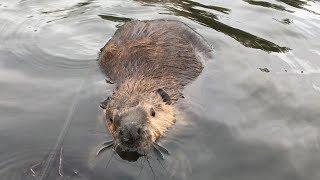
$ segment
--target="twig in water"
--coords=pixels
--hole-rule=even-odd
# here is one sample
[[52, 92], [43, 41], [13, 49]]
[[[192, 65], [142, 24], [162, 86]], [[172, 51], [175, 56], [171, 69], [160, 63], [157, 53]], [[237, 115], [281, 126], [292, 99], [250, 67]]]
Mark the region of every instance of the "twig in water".
[[61, 146], [60, 151], [59, 161], [58, 172], [61, 177], [65, 176], [63, 174], [63, 147], [62, 148]]
[[36, 176], [36, 173], [34, 169], [38, 167], [40, 164], [41, 166], [41, 162], [39, 162], [30, 167], [30, 170], [32, 174], [32, 176]]

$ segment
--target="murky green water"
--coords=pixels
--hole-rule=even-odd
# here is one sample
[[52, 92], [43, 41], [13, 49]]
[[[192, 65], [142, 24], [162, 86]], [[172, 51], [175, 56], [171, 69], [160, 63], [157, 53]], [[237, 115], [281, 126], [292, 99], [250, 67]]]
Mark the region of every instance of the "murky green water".
[[[172, 179], [265, 180], [318, 180], [320, 176], [320, 120], [320, 5], [319, 1], [285, 0], [227, 0], [223, 1], [159, 0], [129, 0], [125, 1], [111, 0], [0, 0], [0, 179], [6, 180], [31, 179], [39, 179], [38, 172], [41, 167], [34, 168], [36, 176], [32, 176], [29, 168], [40, 162], [48, 160], [57, 145], [63, 147], [64, 177], [59, 176], [57, 162], [53, 160], [44, 179]], [[95, 60], [98, 51], [112, 35], [119, 24], [134, 19], [157, 19], [160, 18], [181, 20], [203, 35], [213, 48], [215, 53], [214, 59], [207, 62], [205, 70], [197, 80], [185, 89], [186, 99], [179, 104], [184, 110], [185, 117], [178, 119], [177, 123], [160, 143], [172, 153], [161, 162], [150, 156], [150, 166], [145, 157], [130, 163], [123, 160], [109, 151], [97, 158], [94, 154], [98, 145], [110, 138], [101, 122], [101, 113], [98, 105], [112, 90], [112, 86], [105, 84], [102, 74], [98, 71]], [[70, 120], [70, 126], [65, 136], [61, 137], [66, 120]], [[59, 144], [59, 137], [64, 140]]]

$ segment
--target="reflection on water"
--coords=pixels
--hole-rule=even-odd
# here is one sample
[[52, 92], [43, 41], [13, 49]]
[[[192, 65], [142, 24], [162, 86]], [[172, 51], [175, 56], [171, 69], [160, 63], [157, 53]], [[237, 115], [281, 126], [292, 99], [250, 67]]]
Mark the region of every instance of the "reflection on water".
[[[194, 179], [241, 180], [256, 179], [319, 180], [320, 150], [320, 125], [318, 120], [320, 105], [320, 43], [320, 5], [319, 1], [287, 0], [244, 0], [222, 1], [196, 0], [55, 0], [0, 0], [0, 174], [1, 180], [27, 180], [38, 179], [30, 174], [30, 166], [39, 171], [43, 166], [33, 166], [52, 156], [52, 151], [69, 113], [72, 121], [65, 137], [62, 142], [63, 156], [57, 153], [46, 179], [182, 179]], [[151, 154], [140, 158], [135, 162], [126, 162], [111, 150], [106, 151], [97, 158], [96, 153], [97, 146], [111, 138], [106, 132], [99, 107], [99, 103], [112, 93], [113, 86], [105, 84], [104, 78], [97, 68], [95, 62], [99, 50], [115, 32], [117, 26], [127, 21], [139, 19], [160, 19], [158, 18], [175, 19], [183, 21], [202, 35], [214, 48], [214, 59], [206, 63], [205, 69], [199, 78], [184, 90], [185, 99], [178, 104], [183, 113], [178, 115], [178, 122], [159, 143], [169, 151], [171, 155], [163, 155], [164, 161]], [[69, 111], [77, 90], [80, 86], [81, 91], [73, 112]], [[66, 176], [60, 177], [58, 169], [62, 167]], [[81, 88], [82, 79], [88, 80]], [[64, 160], [60, 164], [60, 156]]]
[[124, 17], [120, 17], [109, 15], [97, 15], [103, 19], [110, 21], [117, 22], [124, 22], [131, 21], [132, 19]]
[[[227, 25], [223, 23], [218, 21], [218, 16], [210, 12], [198, 9], [196, 7], [203, 7], [213, 9], [210, 7], [206, 6], [199, 3], [187, 3], [190, 1], [173, 1], [175, 0], [169, 2], [175, 5], [173, 6], [166, 6], [166, 8], [176, 16], [182, 16], [198, 22], [202, 24], [225, 34], [233, 38], [238, 41], [245, 46], [248, 47], [259, 49], [269, 52], [284, 52], [289, 50], [289, 48], [280, 46], [274, 43], [249, 33], [233, 27]], [[225, 10], [221, 12], [225, 13], [230, 11]], [[216, 10], [220, 8], [215, 8]], [[138, 0], [141, 1], [143, 0]]]
[[181, 4], [183, 4], [190, 7], [200, 7], [213, 10], [221, 12], [227, 14], [230, 12], [230, 9], [218, 6], [209, 5], [205, 5], [200, 3], [189, 0], [185, 0], [177, 1], [172, 0], [171, 3], [175, 3], [173, 4], [177, 6], [181, 6]]
[[[41, 13], [46, 14], [54, 14], [52, 15], [60, 17], [56, 19], [53, 19], [46, 22], [49, 23], [50, 23], [54, 21], [59, 20], [66, 18], [69, 18], [73, 16], [77, 16], [84, 13], [89, 9], [88, 5], [89, 5], [95, 0], [89, 0], [85, 2], [80, 2], [70, 7], [69, 7], [62, 9], [50, 10], [46, 11], [42, 11]], [[63, 14], [58, 14], [61, 13]], [[59, 15], [56, 15], [57, 14]]]
[[80, 2], [70, 7], [64, 9], [60, 9], [48, 11], [44, 11], [41, 13], [45, 14], [54, 13], [64, 11], [75, 10], [79, 10], [79, 9], [92, 3], [93, 1], [94, 0], [89, 0], [85, 2]]
[[264, 1], [252, 0], [242, 0], [252, 5], [262, 6], [263, 7], [272, 8], [278, 10], [290, 12], [294, 12], [293, 11], [287, 10], [284, 6], [268, 2]]
[[280, 20], [276, 19], [275, 20], [283, 24], [288, 25], [292, 23], [292, 20], [288, 19], [289, 18], [285, 18]]
[[299, 0], [276, 0], [278, 1], [286, 4], [296, 8], [302, 9], [315, 14], [320, 15], [319, 12], [316, 12], [312, 10], [307, 9], [305, 6], [308, 6], [308, 1], [310, 2], [314, 2], [310, 0], [303, 1]]
[[298, 0], [277, 0], [275, 1], [282, 2], [293, 7], [300, 8], [304, 8], [303, 6], [307, 5], [307, 1], [309, 0], [306, 1]]
[[[266, 1], [252, 0], [242, 0], [252, 5], [262, 6], [263, 7], [272, 8], [277, 10], [286, 11], [292, 13], [295, 11], [293, 10], [289, 10], [285, 7], [279, 4], [271, 3]], [[305, 1], [297, 0], [275, 0], [281, 3], [284, 3], [292, 7], [302, 9], [312, 13], [315, 14], [319, 15], [320, 14], [312, 10], [305, 8], [305, 6], [308, 6], [308, 1], [311, 1], [309, 0]]]

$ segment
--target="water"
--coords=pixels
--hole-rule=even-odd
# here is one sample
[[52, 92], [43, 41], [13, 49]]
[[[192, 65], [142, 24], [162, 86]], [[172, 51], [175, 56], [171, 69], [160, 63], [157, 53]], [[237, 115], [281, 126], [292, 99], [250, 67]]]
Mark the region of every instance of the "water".
[[[319, 170], [320, 160], [320, 125], [319, 120], [320, 110], [320, 5], [319, 1], [286, 0], [262, 1], [252, 0], [202, 1], [180, 0], [138, 0], [134, 1], [100, 0], [55, 0], [0, 0], [0, 163], [0, 177], [5, 180], [36, 179], [30, 172], [30, 167], [51, 157], [59, 136], [67, 119], [70, 119], [70, 127], [61, 142], [63, 147], [64, 177], [58, 175], [58, 164], [55, 160], [50, 166], [46, 179], [194, 179], [239, 180], [259, 179], [318, 180], [320, 176]], [[112, 86], [104, 83], [103, 76], [97, 69], [95, 60], [98, 51], [112, 35], [119, 24], [132, 19], [155, 19], [163, 18], [181, 20], [203, 35], [214, 49], [214, 59], [206, 63], [205, 69], [199, 78], [186, 88], [184, 92], [186, 99], [179, 104], [184, 111], [177, 123], [159, 143], [170, 151], [170, 156], [165, 156], [165, 160], [160, 162], [153, 158], [149, 159], [152, 170], [144, 157], [136, 162], [128, 162], [109, 151], [95, 158], [96, 147], [103, 142], [110, 139], [101, 122], [101, 113], [98, 105], [112, 90]]]

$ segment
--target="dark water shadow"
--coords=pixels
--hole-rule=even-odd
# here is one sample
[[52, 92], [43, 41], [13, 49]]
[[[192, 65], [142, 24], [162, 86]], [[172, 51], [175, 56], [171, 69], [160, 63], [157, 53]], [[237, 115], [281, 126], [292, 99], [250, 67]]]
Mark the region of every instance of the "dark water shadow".
[[[273, 3], [267, 2], [268, 1], [252, 0], [242, 0], [245, 2], [249, 3], [249, 4], [263, 7], [270, 8], [277, 10], [284, 11], [292, 13], [294, 12], [293, 10], [289, 10], [285, 7], [284, 6]], [[292, 7], [302, 9], [311, 13], [318, 15], [320, 15], [320, 14], [316, 12], [309, 9], [305, 8], [305, 6], [308, 6], [308, 1], [294, 0], [277, 0], [277, 2], [283, 3]], [[310, 1], [313, 2], [315, 1]]]
[[57, 21], [68, 18], [74, 16], [81, 15], [79, 14], [84, 14], [89, 8], [88, 6], [94, 2], [94, 0], [88, 0], [84, 2], [80, 2], [70, 7], [62, 9], [58, 9], [49, 11], [43, 11], [40, 13], [45, 14], [53, 14], [61, 12], [66, 12], [66, 14], [61, 16], [60, 18], [55, 19], [47, 21], [47, 23], [51, 23], [52, 22]]
[[182, 3], [185, 5], [195, 7], [200, 7], [213, 10], [226, 14], [230, 14], [229, 13], [231, 10], [230, 9], [218, 6], [209, 5], [205, 5], [200, 3], [189, 0], [181, 0], [179, 4], [178, 2], [177, 5], [181, 4]]
[[291, 12], [291, 13], [294, 11], [287, 10], [284, 6], [268, 2], [264, 1], [254, 0], [242, 0], [245, 2], [249, 3], [249, 4], [263, 7], [270, 8], [277, 10]]
[[[205, 7], [206, 5], [200, 5], [200, 3], [192, 3], [188, 1], [190, 3], [185, 3], [185, 1], [170, 1], [170, 3], [163, 4], [165, 8], [172, 13], [177, 16], [181, 16], [192, 20], [197, 22], [205, 26], [209, 27], [225, 34], [239, 42], [246, 47], [257, 49], [260, 49], [267, 52], [285, 52], [291, 49], [287, 47], [282, 47], [272, 42], [259, 37], [244, 31], [227, 25], [223, 23], [218, 21], [218, 16], [210, 12], [203, 10], [197, 9], [197, 7]], [[156, 1], [135, 0], [141, 2], [154, 2]]]
[[303, 8], [303, 6], [307, 5], [307, 1], [295, 0], [277, 0], [275, 1], [282, 2], [288, 5], [296, 8], [301, 8], [299, 9]]
[[175, 5], [183, 4], [191, 6], [196, 6], [200, 7], [217, 11], [222, 13], [227, 14], [231, 11], [230, 9], [226, 8], [220, 6], [206, 5], [196, 2], [189, 0], [164, 0], [166, 1], [160, 0], [135, 0], [141, 3], [146, 6], [153, 6], [155, 4], [162, 4], [164, 5], [168, 3], [170, 4], [171, 3]]
[[288, 25], [293, 23], [293, 21], [291, 19], [287, 18], [281, 19], [281, 20], [274, 18], [273, 17], [274, 20], [285, 25]]
[[133, 20], [133, 19], [125, 17], [121, 17], [110, 15], [98, 15], [99, 17], [105, 20], [111, 21], [114, 22], [127, 22]]
[[74, 10], [85, 6], [89, 5], [95, 1], [93, 0], [88, 0], [84, 2], [80, 2], [76, 4], [73, 6], [63, 9], [58, 9], [50, 11], [43, 11], [40, 13], [44, 14], [48, 14], [53, 13], [66, 11], [70, 10]]
[[302, 9], [311, 13], [318, 15], [320, 15], [320, 14], [314, 11], [310, 10], [304, 7], [307, 6], [308, 6], [308, 2], [314, 2], [316, 1], [308, 0], [304, 1], [298, 0], [276, 0], [276, 1], [284, 3], [292, 7]]

